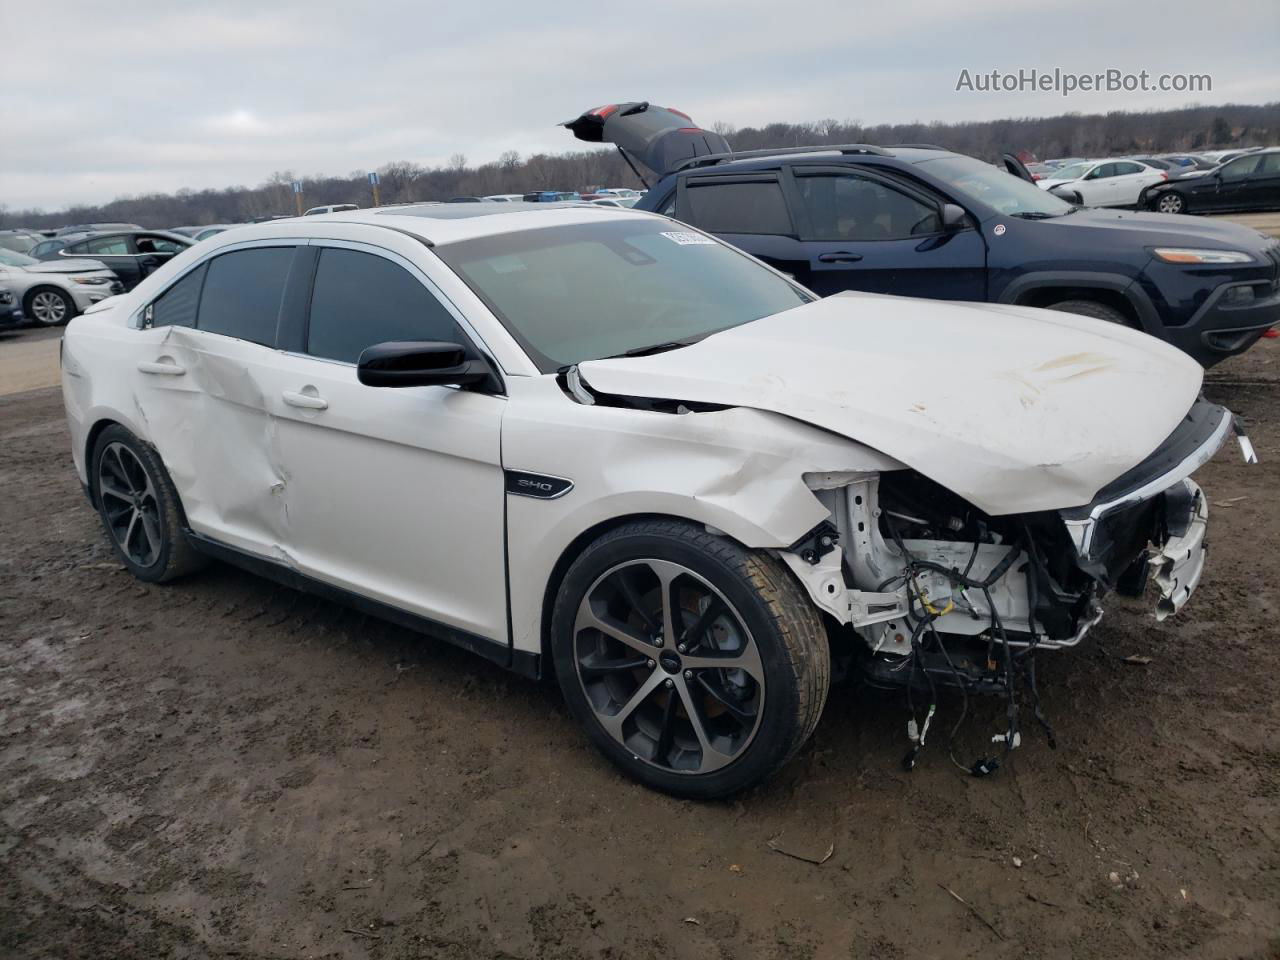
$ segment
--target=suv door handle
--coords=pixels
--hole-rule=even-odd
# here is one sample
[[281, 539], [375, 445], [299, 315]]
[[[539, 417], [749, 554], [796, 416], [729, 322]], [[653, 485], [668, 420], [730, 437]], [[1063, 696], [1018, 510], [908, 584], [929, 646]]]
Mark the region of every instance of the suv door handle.
[[846, 263], [857, 262], [863, 259], [862, 255], [857, 253], [842, 251], [820, 254], [817, 258], [818, 261], [824, 263]]
[[327, 409], [327, 401], [318, 395], [289, 391], [283, 391], [282, 396], [286, 404], [301, 408], [319, 410]]
[[140, 372], [148, 374], [159, 375], [179, 376], [185, 374], [185, 368], [171, 360], [167, 362], [159, 361], [142, 361], [138, 363], [137, 367]]

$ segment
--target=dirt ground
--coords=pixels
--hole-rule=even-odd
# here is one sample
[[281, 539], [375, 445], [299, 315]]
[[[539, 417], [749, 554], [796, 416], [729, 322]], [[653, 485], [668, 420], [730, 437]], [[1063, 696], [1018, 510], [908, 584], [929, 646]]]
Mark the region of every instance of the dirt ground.
[[[1262, 464], [1246, 469], [1232, 445], [1199, 474], [1212, 502], [1212, 558], [1195, 599], [1177, 618], [1158, 625], [1139, 602], [1117, 602], [1080, 650], [1042, 658], [1042, 691], [1060, 743], [1053, 752], [1032, 726], [1010, 765], [986, 780], [963, 776], [936, 735], [913, 774], [901, 771], [906, 714], [898, 699], [847, 686], [834, 691], [815, 738], [776, 780], [732, 803], [677, 802], [624, 781], [584, 742], [553, 689], [510, 675], [462, 652], [222, 566], [164, 588], [140, 585], [116, 563], [72, 472], [58, 391], [49, 388], [0, 398], [0, 712], [0, 956], [7, 958], [742, 958], [1274, 958], [1280, 955], [1280, 583], [1275, 571], [1280, 514], [1271, 498], [1280, 480], [1280, 341], [1271, 340], [1216, 370], [1207, 392], [1247, 417]], [[962, 731], [955, 752], [966, 761], [993, 750], [987, 739], [1001, 726], [996, 703], [983, 703]], [[833, 855], [817, 866], [770, 850], [770, 839]], [[945, 700], [934, 729], [949, 729], [960, 704]]]

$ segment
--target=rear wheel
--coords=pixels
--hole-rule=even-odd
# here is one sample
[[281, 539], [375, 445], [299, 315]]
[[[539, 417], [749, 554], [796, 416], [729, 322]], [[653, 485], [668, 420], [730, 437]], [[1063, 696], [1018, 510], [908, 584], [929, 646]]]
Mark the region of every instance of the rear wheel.
[[23, 311], [29, 319], [43, 326], [58, 326], [66, 323], [78, 312], [73, 298], [63, 290], [51, 287], [38, 287], [28, 292], [24, 300]]
[[1097, 301], [1085, 300], [1068, 300], [1048, 305], [1047, 309], [1076, 314], [1126, 326], [1132, 326], [1127, 317], [1119, 311], [1108, 305]]
[[98, 438], [91, 461], [91, 475], [102, 521], [116, 554], [136, 577], [147, 582], [164, 582], [194, 571], [204, 565], [204, 558], [194, 550], [186, 536], [178, 496], [156, 452], [119, 424], [107, 427]]
[[830, 662], [824, 627], [809, 598], [779, 560], [682, 521], [650, 520], [626, 524], [592, 543], [567, 571], [552, 617], [552, 645], [559, 685], [573, 713], [605, 755], [629, 775], [651, 787], [682, 796], [703, 799], [730, 795], [762, 781], [784, 764], [810, 736], [820, 716], [829, 686]]

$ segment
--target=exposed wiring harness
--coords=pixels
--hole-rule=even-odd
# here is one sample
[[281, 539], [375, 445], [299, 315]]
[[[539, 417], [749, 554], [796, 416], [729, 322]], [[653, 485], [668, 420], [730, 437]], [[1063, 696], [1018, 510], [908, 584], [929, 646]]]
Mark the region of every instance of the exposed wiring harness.
[[[1036, 679], [1034, 654], [1040, 637], [1035, 626], [1035, 612], [1038, 602], [1038, 581], [1043, 569], [1031, 531], [1024, 522], [1021, 537], [984, 578], [970, 576], [980, 548], [977, 542], [963, 571], [919, 558], [910, 552], [891, 519], [886, 518], [886, 525], [905, 562], [903, 569], [877, 586], [879, 592], [898, 582], [906, 586], [908, 597], [907, 621], [912, 625], [906, 689], [909, 713], [908, 736], [913, 745], [902, 761], [907, 770], [913, 769], [927, 738], [929, 728], [937, 710], [937, 686], [925, 660], [923, 639], [927, 633], [946, 663], [963, 697], [962, 712], [949, 734], [948, 753], [955, 766], [976, 777], [994, 773], [1002, 763], [999, 757], [984, 757], [967, 766], [955, 758], [955, 740], [969, 712], [970, 680], [957, 668], [933, 623], [957, 608], [952, 597], [942, 607], [932, 602], [920, 585], [918, 576], [923, 570], [943, 575], [967, 599], [966, 589], [980, 590], [989, 610], [990, 626], [987, 659], [989, 669], [995, 669], [994, 648], [998, 642], [1002, 651], [1003, 689], [1006, 700], [1006, 730], [992, 739], [1004, 743], [1004, 758], [1021, 743], [1017, 681], [1024, 682], [1035, 718], [1045, 732], [1050, 748], [1056, 748], [1055, 736], [1042, 711]], [[1015, 654], [990, 590], [1025, 553], [1028, 560], [1027, 574], [1029, 645], [1019, 653]], [[930, 702], [922, 723], [917, 720], [914, 692], [916, 669], [922, 671], [930, 690]], [[970, 615], [978, 616], [970, 603]]]

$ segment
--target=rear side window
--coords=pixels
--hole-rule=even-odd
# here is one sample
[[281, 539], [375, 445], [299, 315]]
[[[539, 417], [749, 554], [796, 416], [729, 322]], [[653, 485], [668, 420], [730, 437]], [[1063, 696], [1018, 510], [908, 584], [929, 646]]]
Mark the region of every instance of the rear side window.
[[941, 223], [937, 209], [878, 181], [854, 175], [797, 176], [796, 180], [812, 233], [806, 239], [829, 241], [868, 241], [901, 239], [941, 232]]
[[1142, 172], [1144, 167], [1136, 163], [1128, 162], [1121, 162], [1113, 165], [1115, 175], [1127, 175], [1136, 174]]
[[729, 182], [691, 183], [687, 185], [685, 195], [688, 208], [687, 222], [711, 233], [786, 235], [793, 233], [793, 227], [779, 183], [775, 181], [749, 181], [745, 182]]
[[219, 256], [210, 262], [199, 303], [199, 329], [269, 346], [274, 344], [281, 303], [294, 253], [293, 247], [270, 247], [236, 251]]
[[1280, 153], [1271, 153], [1263, 156], [1259, 171], [1261, 174], [1272, 176], [1280, 173]]
[[313, 356], [355, 363], [363, 350], [372, 345], [392, 341], [430, 341], [463, 342], [464, 338], [446, 308], [422, 282], [400, 266], [381, 256], [340, 248], [324, 248], [320, 254], [313, 290], [306, 351]]
[[195, 327], [198, 304], [207, 266], [203, 264], [173, 285], [152, 304], [150, 323], [151, 327], [168, 326]]
[[92, 239], [75, 247], [75, 252], [83, 251], [90, 254], [107, 255], [128, 255], [130, 251], [127, 238], [117, 236]]

